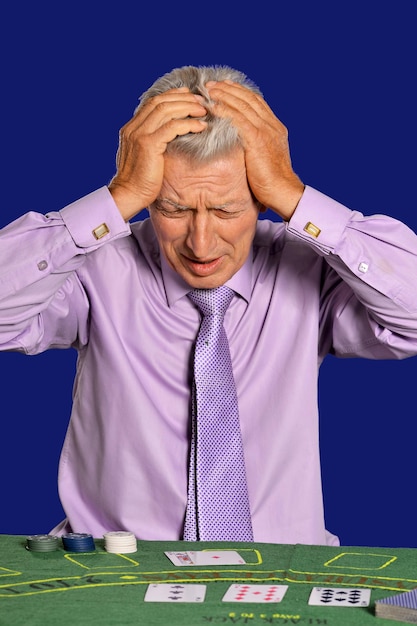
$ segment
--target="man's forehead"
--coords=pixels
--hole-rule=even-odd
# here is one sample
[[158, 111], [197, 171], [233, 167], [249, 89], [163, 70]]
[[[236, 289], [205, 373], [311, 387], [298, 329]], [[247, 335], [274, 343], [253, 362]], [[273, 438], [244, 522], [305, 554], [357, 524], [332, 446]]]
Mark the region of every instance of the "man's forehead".
[[215, 206], [227, 205], [245, 197], [248, 193], [248, 188], [245, 164], [243, 154], [239, 151], [227, 156], [201, 163], [192, 161], [183, 157], [169, 154], [165, 159], [164, 176], [159, 197], [181, 204], [188, 205], [187, 197], [201, 195], [209, 196]]
[[[183, 209], [196, 208], [186, 204], [181, 204], [181, 202], [178, 202], [167, 197], [162, 196], [157, 198], [157, 204], [166, 204], [174, 208], [179, 209]], [[231, 201], [213, 204], [210, 208], [225, 209], [229, 207], [237, 204], [241, 204], [241, 201], [235, 200], [231, 200]]]
[[180, 172], [182, 176], [187, 178], [195, 176], [214, 177], [224, 175], [229, 172], [238, 171], [246, 171], [244, 154], [243, 149], [239, 148], [228, 154], [202, 160], [195, 159], [179, 154], [164, 154], [164, 174], [167, 174]]

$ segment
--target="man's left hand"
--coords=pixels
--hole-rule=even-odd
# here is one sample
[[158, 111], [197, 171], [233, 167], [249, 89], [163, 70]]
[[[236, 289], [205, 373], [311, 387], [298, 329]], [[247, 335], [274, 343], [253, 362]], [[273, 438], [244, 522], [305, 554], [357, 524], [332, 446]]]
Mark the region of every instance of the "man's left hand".
[[250, 187], [255, 197], [261, 204], [277, 213], [285, 220], [290, 219], [304, 191], [304, 186], [292, 168], [288, 142], [288, 133], [286, 128], [276, 116], [262, 97], [242, 85], [227, 80], [219, 82], [210, 82], [206, 85], [213, 102], [212, 110], [215, 115], [229, 118], [237, 129], [244, 149], [247, 175]]

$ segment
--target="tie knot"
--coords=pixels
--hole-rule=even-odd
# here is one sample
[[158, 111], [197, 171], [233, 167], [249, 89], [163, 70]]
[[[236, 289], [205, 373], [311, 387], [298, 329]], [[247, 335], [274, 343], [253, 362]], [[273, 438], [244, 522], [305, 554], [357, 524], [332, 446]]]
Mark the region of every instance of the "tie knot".
[[224, 316], [231, 301], [234, 293], [232, 289], [224, 285], [217, 288], [209, 289], [195, 289], [187, 294], [190, 299], [194, 302], [204, 316], [215, 315]]

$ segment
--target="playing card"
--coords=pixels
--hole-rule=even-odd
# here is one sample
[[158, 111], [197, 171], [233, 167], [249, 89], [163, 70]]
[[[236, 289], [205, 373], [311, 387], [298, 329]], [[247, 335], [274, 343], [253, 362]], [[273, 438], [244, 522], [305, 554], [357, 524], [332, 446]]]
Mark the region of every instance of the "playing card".
[[204, 602], [206, 590], [206, 585], [198, 584], [181, 584], [160, 583], [149, 585], [145, 594], [144, 601], [149, 602]]
[[251, 584], [232, 584], [224, 595], [222, 599], [223, 602], [244, 602], [259, 603], [277, 603], [281, 601], [285, 594], [289, 585]]
[[205, 551], [191, 551], [189, 553], [195, 565], [228, 565], [245, 564], [245, 561], [237, 551], [227, 550], [207, 550]]
[[399, 607], [412, 610], [417, 611], [417, 588], [409, 591], [399, 593], [376, 601], [374, 605], [389, 605], [393, 607]]
[[369, 605], [371, 592], [371, 589], [345, 588], [314, 587], [311, 592], [308, 605], [334, 606], [364, 607]]
[[171, 561], [174, 565], [179, 566], [194, 565], [194, 562], [190, 555], [190, 553], [186, 551], [166, 551], [165, 554]]
[[245, 564], [245, 561], [237, 551], [227, 550], [209, 550], [205, 551], [176, 551], [178, 552], [170, 551], [165, 552], [166, 556], [177, 566], [188, 566], [195, 565], [199, 566], [206, 565], [236, 565]]
[[409, 623], [417, 624], [417, 588], [409, 591], [404, 591], [375, 601], [375, 615], [382, 618]]

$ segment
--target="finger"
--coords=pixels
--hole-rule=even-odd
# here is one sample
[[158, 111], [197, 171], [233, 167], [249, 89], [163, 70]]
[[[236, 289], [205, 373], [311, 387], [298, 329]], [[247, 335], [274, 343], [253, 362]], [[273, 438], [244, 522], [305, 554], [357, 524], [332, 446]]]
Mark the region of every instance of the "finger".
[[262, 96], [256, 93], [240, 84], [229, 81], [222, 81], [218, 82], [210, 82], [206, 85], [208, 89], [210, 96], [214, 101], [214, 107], [217, 107], [216, 114], [221, 114], [219, 104], [223, 104], [226, 107], [224, 112], [227, 112], [227, 108], [243, 114], [254, 122], [258, 116], [265, 121], [270, 122], [277, 118]]
[[190, 117], [190, 118], [174, 119], [169, 121], [152, 133], [152, 135], [148, 135], [148, 139], [157, 143], [161, 143], [165, 150], [166, 145], [178, 136], [190, 133], [199, 133], [207, 128], [207, 123], [206, 121]]
[[154, 110], [164, 106], [169, 106], [170, 103], [175, 103], [179, 102], [192, 104], [197, 102], [197, 103], [201, 104], [201, 97], [191, 93], [188, 88], [184, 87], [184, 88], [173, 89], [165, 92], [147, 100], [137, 108], [135, 115], [133, 119], [145, 120], [149, 114], [153, 112]]
[[259, 150], [261, 144], [270, 144], [272, 138], [285, 143], [288, 135], [286, 127], [282, 123], [269, 108], [265, 108], [258, 98], [257, 94], [254, 94], [255, 98], [250, 102], [247, 97], [243, 98], [237, 96], [228, 90], [212, 107], [213, 114], [224, 118], [228, 118], [237, 130], [244, 146], [247, 150], [250, 146]]
[[122, 130], [125, 135], [141, 131], [147, 133], [151, 133], [172, 120], [191, 117], [198, 118], [204, 117], [207, 113], [206, 109], [193, 95], [191, 99], [183, 100], [165, 100], [157, 102], [153, 102], [151, 106], [133, 118], [124, 126]]

